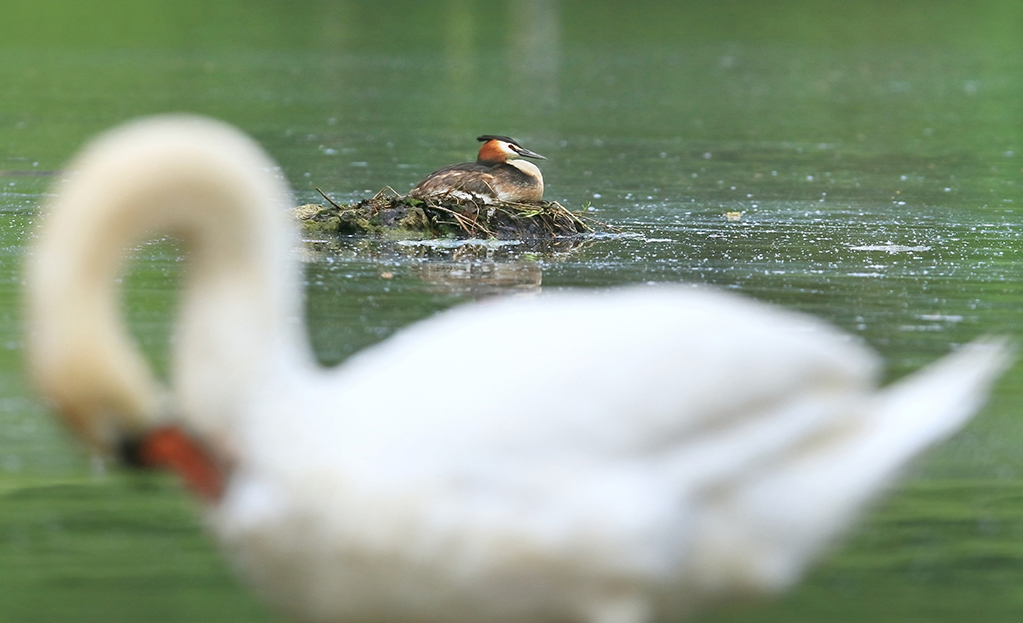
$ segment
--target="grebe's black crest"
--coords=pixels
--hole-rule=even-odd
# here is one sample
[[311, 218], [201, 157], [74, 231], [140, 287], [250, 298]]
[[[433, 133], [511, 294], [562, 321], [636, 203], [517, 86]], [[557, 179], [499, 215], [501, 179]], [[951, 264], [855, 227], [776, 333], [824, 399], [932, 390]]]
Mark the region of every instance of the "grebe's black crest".
[[495, 135], [484, 135], [477, 137], [476, 141], [482, 142], [486, 142], [492, 140], [498, 140], [513, 144], [520, 146], [518, 141], [507, 136]]

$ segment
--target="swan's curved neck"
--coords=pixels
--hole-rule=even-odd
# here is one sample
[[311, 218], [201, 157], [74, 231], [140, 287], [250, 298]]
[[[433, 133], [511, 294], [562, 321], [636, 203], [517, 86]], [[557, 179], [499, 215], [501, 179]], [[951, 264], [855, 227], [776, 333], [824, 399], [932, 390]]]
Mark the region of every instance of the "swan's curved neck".
[[148, 427], [161, 415], [160, 387], [125, 330], [115, 284], [128, 247], [154, 235], [171, 234], [181, 241], [190, 258], [175, 336], [173, 374], [177, 409], [199, 430], [219, 437], [243, 409], [254, 385], [266, 382], [272, 362], [281, 357], [311, 360], [300, 337], [302, 331], [296, 262], [288, 257], [295, 239], [284, 208], [292, 204], [286, 187], [273, 175], [273, 162], [249, 139], [227, 126], [207, 120], [175, 117], [140, 122], [106, 135], [94, 143], [72, 164], [70, 178], [61, 185], [45, 219], [30, 267], [29, 296], [33, 369], [37, 382], [53, 397], [75, 426], [100, 446], [109, 446], [117, 430]]

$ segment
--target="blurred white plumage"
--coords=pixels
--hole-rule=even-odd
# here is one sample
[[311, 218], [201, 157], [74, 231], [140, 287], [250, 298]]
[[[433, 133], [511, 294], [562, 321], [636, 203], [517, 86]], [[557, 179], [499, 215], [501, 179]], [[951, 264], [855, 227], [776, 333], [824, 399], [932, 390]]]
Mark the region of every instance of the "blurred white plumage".
[[[231, 470], [225, 493], [209, 510], [212, 526], [241, 567], [270, 600], [306, 621], [563, 621], [633, 623], [673, 616], [734, 593], [772, 591], [791, 585], [812, 558], [912, 456], [955, 431], [977, 410], [1006, 357], [1002, 345], [980, 341], [878, 392], [875, 356], [841, 333], [805, 316], [705, 288], [659, 287], [495, 301], [465, 306], [412, 326], [330, 371], [317, 367], [302, 335], [298, 266], [290, 255], [296, 240], [285, 213], [291, 197], [261, 149], [231, 127], [199, 118], [171, 117], [138, 122], [100, 138], [77, 159], [46, 216], [29, 270], [30, 361], [36, 381], [82, 435], [100, 448], [113, 449], [124, 435], [143, 433], [164, 420], [168, 403]], [[128, 244], [165, 231], [176, 233], [193, 255], [177, 331], [170, 402], [126, 335], [118, 314], [113, 280]]]

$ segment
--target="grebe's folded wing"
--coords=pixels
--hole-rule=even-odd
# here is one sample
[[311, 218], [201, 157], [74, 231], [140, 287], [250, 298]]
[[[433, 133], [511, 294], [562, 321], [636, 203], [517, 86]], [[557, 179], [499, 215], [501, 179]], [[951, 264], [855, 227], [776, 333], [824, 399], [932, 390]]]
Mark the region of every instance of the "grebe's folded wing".
[[495, 179], [489, 167], [475, 163], [464, 163], [449, 166], [438, 170], [431, 174], [410, 191], [409, 195], [415, 197], [421, 197], [441, 195], [455, 191], [460, 191], [486, 197], [493, 197], [497, 195], [495, 184]]

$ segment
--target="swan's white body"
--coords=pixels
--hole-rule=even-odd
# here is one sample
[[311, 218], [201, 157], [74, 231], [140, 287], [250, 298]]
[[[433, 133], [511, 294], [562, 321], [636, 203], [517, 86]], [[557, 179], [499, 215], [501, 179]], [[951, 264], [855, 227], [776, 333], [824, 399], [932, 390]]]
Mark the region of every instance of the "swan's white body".
[[29, 279], [32, 366], [37, 380], [84, 436], [103, 448], [114, 444], [120, 431], [145, 429], [164, 416], [166, 402], [120, 326], [112, 282], [125, 247], [156, 229], [176, 231], [194, 253], [177, 336], [171, 405], [234, 468], [223, 499], [209, 509], [212, 526], [246, 574], [271, 600], [307, 621], [447, 621], [635, 623], [672, 616], [732, 593], [777, 590], [794, 582], [808, 562], [912, 456], [958, 429], [980, 405], [1005, 356], [998, 345], [977, 343], [886, 389], [876, 391], [876, 358], [845, 335], [810, 318], [705, 288], [644, 288], [480, 303], [416, 324], [331, 371], [317, 368], [301, 335], [297, 266], [289, 255], [295, 238], [285, 216], [288, 194], [259, 148], [230, 128], [201, 119], [167, 118], [138, 123], [102, 138], [78, 159], [44, 223]]

